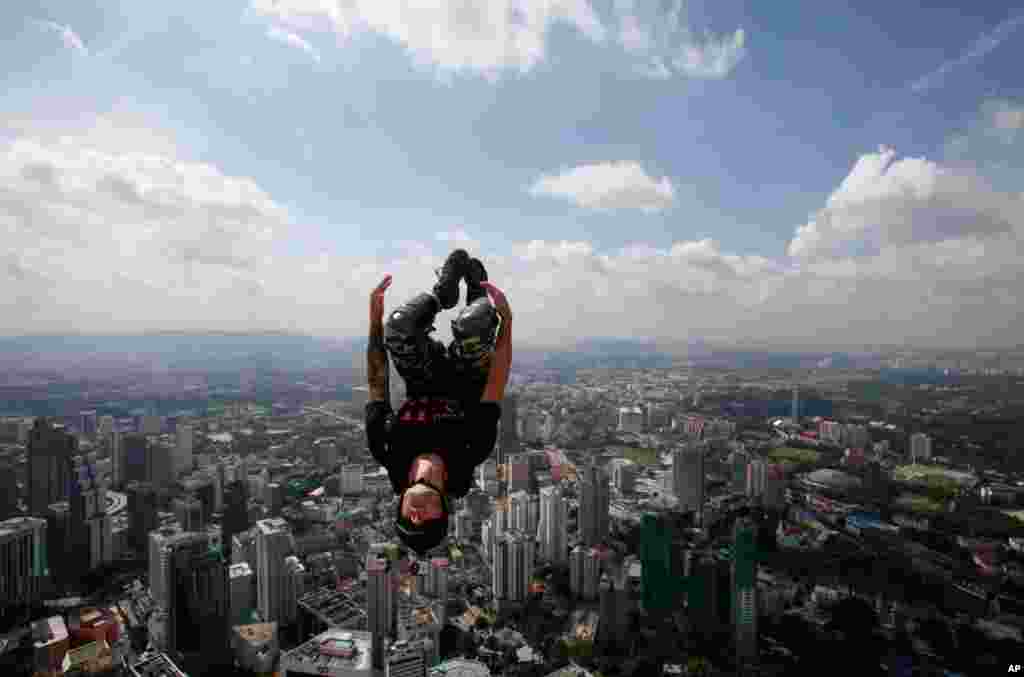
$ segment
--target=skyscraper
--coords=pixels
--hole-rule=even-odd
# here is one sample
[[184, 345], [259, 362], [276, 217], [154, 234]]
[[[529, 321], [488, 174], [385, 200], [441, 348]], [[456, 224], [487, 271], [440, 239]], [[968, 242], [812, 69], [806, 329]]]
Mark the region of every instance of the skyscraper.
[[586, 553], [586, 549], [581, 545], [577, 545], [571, 551], [569, 557], [569, 575], [570, 591], [574, 598], [578, 598], [582, 597], [584, 584], [584, 561]]
[[730, 477], [729, 475], [730, 488], [735, 492], [747, 492], [747, 474], [748, 470], [747, 466], [751, 459], [750, 454], [742, 449], [736, 449], [732, 454], [730, 464]]
[[519, 601], [526, 599], [530, 579], [532, 575], [535, 555], [535, 546], [532, 540], [525, 537], [519, 532], [511, 531], [504, 534], [495, 541], [494, 552], [491, 562], [493, 595], [496, 600]]
[[190, 495], [172, 500], [172, 509], [177, 519], [179, 524], [184, 531], [191, 531], [197, 532], [205, 530], [205, 517], [201, 501], [195, 496]]
[[500, 434], [500, 444], [503, 458], [499, 460], [503, 462], [511, 455], [519, 452], [518, 419], [518, 396], [513, 393], [506, 393], [501, 403]]
[[226, 559], [232, 561], [233, 536], [248, 529], [250, 525], [248, 517], [248, 492], [247, 481], [235, 481], [226, 484], [224, 491], [224, 513], [222, 521], [222, 537]]
[[395, 614], [395, 591], [390, 574], [391, 561], [370, 553], [367, 557], [366, 565], [367, 581], [367, 630], [372, 633], [373, 649], [373, 658], [372, 663], [375, 669], [383, 669], [385, 665], [384, 641], [388, 638], [394, 636], [393, 625]]
[[734, 528], [734, 541], [732, 569], [732, 608], [737, 658], [742, 665], [756, 660], [758, 655], [757, 642], [757, 529], [753, 521], [748, 518], [741, 518], [736, 521]]
[[282, 625], [291, 615], [285, 605], [288, 596], [285, 560], [294, 549], [294, 541], [288, 522], [279, 518], [261, 520], [257, 522], [256, 555], [258, 590], [258, 607], [264, 622], [277, 622]]
[[34, 515], [41, 516], [45, 514], [49, 505], [66, 500], [70, 479], [70, 458], [77, 453], [77, 442], [75, 438], [42, 419], [38, 419], [29, 434], [28, 447], [27, 487], [29, 512]]
[[0, 606], [0, 615], [12, 608], [23, 605], [33, 605], [41, 599], [42, 583], [48, 572], [46, 541], [46, 520], [33, 517], [16, 517], [0, 522]]
[[795, 386], [792, 391], [792, 395], [791, 416], [794, 422], [799, 422], [800, 410], [799, 389]]
[[148, 534], [157, 528], [158, 524], [157, 503], [157, 493], [155, 487], [148, 483], [142, 482], [131, 482], [124, 488], [127, 499], [132, 548], [141, 551], [145, 551], [148, 540]]
[[762, 459], [754, 459], [749, 462], [747, 468], [746, 495], [751, 498], [759, 498], [764, 494], [767, 483], [767, 462]]
[[673, 490], [680, 502], [680, 509], [694, 511], [699, 514], [703, 510], [705, 473], [704, 464], [704, 445], [698, 442], [691, 442], [673, 452]]
[[672, 530], [668, 522], [663, 516], [653, 513], [644, 513], [641, 519], [641, 590], [643, 607], [650, 613], [670, 611], [676, 607], [678, 586], [672, 575]]
[[184, 472], [188, 472], [192, 470], [193, 462], [193, 426], [179, 423], [176, 429], [176, 444], [173, 456], [171, 475], [174, 477]]
[[148, 481], [147, 474], [147, 460], [149, 444], [145, 436], [134, 434], [126, 434], [121, 437], [122, 462], [121, 481], [126, 482], [137, 481], [144, 482]]
[[921, 433], [916, 433], [910, 436], [910, 443], [911, 459], [913, 463], [923, 460], [929, 460], [932, 455], [932, 443], [931, 439], [927, 434]]
[[14, 465], [6, 460], [0, 463], [0, 520], [13, 516], [17, 512], [18, 504], [18, 490]]
[[579, 508], [579, 529], [582, 542], [587, 545], [595, 545], [601, 543], [607, 538], [609, 530], [609, 518], [610, 498], [609, 479], [606, 470], [592, 461], [583, 468], [579, 476], [580, 499]]
[[202, 537], [186, 541], [174, 548], [173, 571], [173, 601], [169, 610], [174, 648], [180, 651], [201, 653], [205, 664], [212, 666], [224, 666], [228, 660], [230, 608], [230, 592], [227, 566], [219, 552], [210, 549], [208, 543]]
[[555, 485], [541, 489], [541, 516], [542, 526], [539, 530], [542, 558], [552, 563], [563, 564], [567, 561], [567, 540], [566, 509], [559, 486]]

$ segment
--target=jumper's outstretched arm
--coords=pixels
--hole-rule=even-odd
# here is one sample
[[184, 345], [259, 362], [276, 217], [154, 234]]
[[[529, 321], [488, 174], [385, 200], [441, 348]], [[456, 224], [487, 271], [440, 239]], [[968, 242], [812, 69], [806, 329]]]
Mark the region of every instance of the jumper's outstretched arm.
[[490, 367], [488, 378], [481, 401], [486, 402], [499, 402], [503, 400], [510, 372], [512, 353], [511, 342], [512, 314], [507, 298], [502, 290], [489, 282], [485, 281], [480, 283], [487, 291], [493, 304], [501, 319], [501, 325]]
[[369, 392], [369, 401], [390, 401], [389, 375], [390, 371], [387, 353], [384, 342], [383, 316], [385, 292], [392, 282], [392, 276], [387, 274], [370, 295], [369, 328], [369, 337], [367, 349], [367, 373]]

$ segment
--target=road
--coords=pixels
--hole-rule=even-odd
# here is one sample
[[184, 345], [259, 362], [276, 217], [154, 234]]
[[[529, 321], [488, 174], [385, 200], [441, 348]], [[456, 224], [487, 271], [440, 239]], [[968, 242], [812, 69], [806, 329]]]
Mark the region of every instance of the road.
[[361, 427], [364, 427], [364, 422], [353, 417], [343, 416], [330, 411], [322, 407], [310, 407], [303, 407], [303, 411], [308, 413], [317, 414], [329, 417], [342, 422]]

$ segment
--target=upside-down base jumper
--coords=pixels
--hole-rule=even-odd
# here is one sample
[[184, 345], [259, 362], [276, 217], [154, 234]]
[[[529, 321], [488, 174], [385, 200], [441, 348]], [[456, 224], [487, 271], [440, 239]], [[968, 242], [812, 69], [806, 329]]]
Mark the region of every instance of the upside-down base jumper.
[[[484, 265], [460, 248], [448, 255], [432, 293], [420, 293], [391, 313], [384, 323], [384, 296], [393, 279], [388, 274], [371, 293], [369, 342], [367, 351], [369, 398], [366, 408], [366, 438], [373, 457], [386, 469], [398, 500], [395, 521], [396, 532], [405, 544], [420, 556], [442, 542], [448, 531], [450, 497], [461, 498], [470, 490], [474, 469], [491, 454], [497, 437], [497, 425], [511, 364], [511, 311], [504, 293], [488, 281]], [[453, 340], [448, 347], [430, 337], [436, 315], [458, 304], [460, 280], [467, 282], [466, 306], [452, 323]], [[389, 399], [389, 354], [406, 385], [407, 399], [395, 413]]]

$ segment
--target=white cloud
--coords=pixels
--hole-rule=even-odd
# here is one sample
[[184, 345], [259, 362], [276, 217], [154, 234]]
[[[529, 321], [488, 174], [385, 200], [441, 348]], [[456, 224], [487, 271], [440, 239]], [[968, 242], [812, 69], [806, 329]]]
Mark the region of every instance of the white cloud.
[[690, 77], [717, 78], [726, 77], [745, 54], [745, 36], [742, 30], [723, 36], [694, 37], [683, 21], [681, 0], [666, 12], [657, 12], [654, 3], [640, 3], [647, 11], [640, 13], [631, 1], [617, 1], [614, 21], [603, 21], [590, 0], [496, 0], [489, 2], [469, 2], [465, 0], [435, 0], [415, 2], [406, 0], [252, 0], [251, 7], [255, 12], [295, 31], [332, 31], [344, 43], [365, 32], [384, 35], [407, 49], [416, 63], [445, 71], [478, 74], [493, 80], [506, 70], [527, 72], [547, 57], [549, 33], [555, 25], [569, 26], [590, 43], [605, 45], [612, 41], [644, 63], [640, 71], [649, 76], [674, 73]]
[[671, 207], [675, 200], [674, 187], [667, 176], [657, 180], [648, 175], [639, 163], [631, 161], [614, 161], [580, 166], [560, 172], [541, 176], [529, 189], [532, 195], [565, 198], [582, 208], [598, 210], [637, 209], [647, 212], [658, 212]]
[[[803, 249], [801, 257], [776, 259], [731, 253], [712, 240], [678, 241], [662, 247], [639, 241], [617, 251], [601, 251], [587, 240], [532, 240], [493, 251], [484, 240], [470, 250], [483, 258], [491, 279], [506, 291], [516, 314], [516, 340], [523, 344], [570, 345], [587, 336], [640, 336], [675, 342], [698, 338], [749, 339], [780, 346], [855, 347], [883, 342], [941, 346], [994, 346], [1018, 343], [1024, 325], [1018, 302], [1024, 293], [1024, 240], [1017, 194], [999, 194], [980, 179], [923, 159], [896, 160], [889, 150], [863, 157], [822, 210], [832, 215], [795, 234], [792, 249]], [[433, 273], [454, 243], [475, 242], [463, 227], [398, 245], [388, 257], [323, 250], [304, 256], [283, 254], [293, 226], [286, 211], [252, 179], [228, 175], [222, 169], [188, 159], [167, 136], [129, 121], [103, 119], [79, 126], [45, 130], [18, 124], [15, 140], [0, 150], [0, 334], [43, 332], [107, 333], [152, 330], [291, 330], [338, 336], [364, 335], [367, 292], [388, 272], [395, 276], [387, 301], [390, 308], [434, 283]], [[951, 204], [966, 217], [942, 226], [943, 204]], [[449, 312], [437, 320], [438, 338], [447, 338]], [[859, 237], [875, 242], [873, 251], [848, 245]], [[1003, 225], [991, 215], [1009, 214]]]
[[266, 34], [268, 38], [304, 52], [316, 62], [320, 63], [320, 54], [308, 41], [295, 33], [281, 28], [277, 26], [272, 26], [267, 29]]
[[615, 7], [619, 22], [618, 41], [625, 50], [639, 60], [637, 71], [647, 77], [655, 79], [667, 79], [677, 75], [705, 79], [720, 79], [728, 76], [746, 55], [746, 34], [742, 27], [724, 35], [717, 35], [707, 32], [702, 36], [694, 34], [685, 22], [683, 1], [677, 0], [659, 10], [658, 3], [638, 3], [633, 0], [616, 0]]
[[83, 55], [87, 55], [88, 51], [83, 41], [77, 33], [68, 25], [64, 25], [49, 21], [33, 21], [34, 25], [43, 30], [59, 36], [65, 48]]
[[920, 242], [940, 242], [974, 234], [989, 235], [1011, 231], [1021, 226], [1021, 197], [995, 191], [982, 179], [969, 171], [947, 167], [921, 158], [897, 158], [894, 150], [882, 147], [878, 152], [861, 156], [845, 179], [829, 198], [825, 207], [799, 228], [789, 247], [789, 255], [807, 260], [876, 253], [888, 246]]

